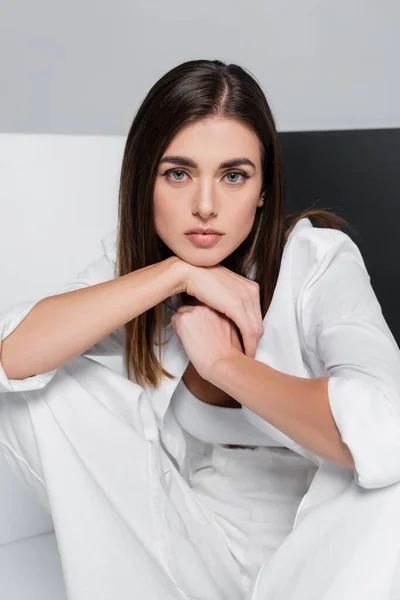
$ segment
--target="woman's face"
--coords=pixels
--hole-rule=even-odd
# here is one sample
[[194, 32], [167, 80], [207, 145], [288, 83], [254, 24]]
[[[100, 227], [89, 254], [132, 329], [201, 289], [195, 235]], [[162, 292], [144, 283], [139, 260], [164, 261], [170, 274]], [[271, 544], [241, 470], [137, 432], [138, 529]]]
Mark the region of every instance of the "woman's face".
[[[262, 182], [260, 140], [250, 129], [237, 121], [225, 118], [216, 117], [202, 120], [184, 127], [171, 141], [159, 163], [154, 190], [154, 213], [156, 233], [176, 256], [189, 263], [198, 266], [212, 266], [218, 264], [228, 256], [246, 239], [252, 228], [257, 207], [262, 206], [261, 192]], [[211, 246], [200, 246], [185, 233], [196, 227], [214, 229], [224, 234], [215, 238]], [[232, 167], [221, 164], [238, 159]]]

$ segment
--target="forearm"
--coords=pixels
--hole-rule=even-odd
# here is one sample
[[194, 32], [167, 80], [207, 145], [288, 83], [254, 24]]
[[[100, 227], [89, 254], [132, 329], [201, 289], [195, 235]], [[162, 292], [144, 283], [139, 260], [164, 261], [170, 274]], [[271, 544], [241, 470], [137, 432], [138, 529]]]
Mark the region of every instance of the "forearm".
[[181, 269], [175, 256], [171, 258], [115, 279], [69, 292], [47, 297], [37, 303], [13, 332], [1, 342], [1, 360], [4, 371], [9, 379], [22, 379], [58, 368], [134, 318], [161, 302], [166, 298], [180, 291], [180, 279]]
[[209, 380], [221, 389], [306, 449], [320, 457], [349, 469], [355, 468], [352, 457], [347, 446], [343, 443], [330, 409], [328, 395], [328, 378], [324, 377], [312, 379], [297, 377], [276, 370], [264, 363], [239, 353], [237, 357], [218, 361]]

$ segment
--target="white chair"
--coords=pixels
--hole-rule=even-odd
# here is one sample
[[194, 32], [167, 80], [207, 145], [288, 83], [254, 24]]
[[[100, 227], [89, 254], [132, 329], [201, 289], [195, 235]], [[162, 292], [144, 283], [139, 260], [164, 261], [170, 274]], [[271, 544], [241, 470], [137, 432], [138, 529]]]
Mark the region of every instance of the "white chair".
[[[83, 136], [0, 134], [0, 311], [19, 301], [40, 298], [57, 293], [64, 285], [101, 252], [101, 238], [117, 226], [117, 212], [119, 177], [125, 138], [106, 136]], [[66, 594], [52, 518], [38, 503], [32, 493], [15, 475], [5, 461], [0, 450], [0, 600], [66, 600]], [[121, 363], [110, 357], [100, 357], [99, 361], [116, 370], [121, 370]]]

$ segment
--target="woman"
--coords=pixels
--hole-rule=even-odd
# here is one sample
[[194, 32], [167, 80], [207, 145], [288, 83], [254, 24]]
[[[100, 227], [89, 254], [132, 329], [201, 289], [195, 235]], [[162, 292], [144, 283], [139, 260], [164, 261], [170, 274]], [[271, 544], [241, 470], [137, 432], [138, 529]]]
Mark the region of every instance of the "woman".
[[[1, 383], [0, 446], [7, 460], [52, 514], [69, 600], [144, 599], [253, 600], [397, 598], [394, 580], [399, 553], [400, 439], [400, 353], [381, 312], [359, 249], [341, 228], [345, 221], [327, 211], [310, 211], [290, 217], [285, 215], [281, 166], [274, 120], [261, 88], [245, 69], [217, 61], [197, 60], [179, 64], [154, 85], [139, 108], [128, 136], [121, 171], [118, 232], [103, 239], [104, 253], [58, 295], [13, 306], [1, 315]], [[125, 354], [126, 378], [83, 355]], [[379, 576], [373, 568], [386, 552]], [[216, 234], [192, 232], [212, 228]]]

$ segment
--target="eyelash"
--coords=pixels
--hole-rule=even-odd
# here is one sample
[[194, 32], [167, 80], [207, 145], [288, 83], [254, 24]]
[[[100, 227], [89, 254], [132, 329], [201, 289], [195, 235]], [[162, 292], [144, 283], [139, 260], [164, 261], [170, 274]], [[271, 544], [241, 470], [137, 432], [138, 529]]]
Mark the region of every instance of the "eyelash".
[[[246, 172], [239, 170], [235, 170], [228, 172], [225, 176], [229, 175], [233, 173], [238, 174], [244, 177], [244, 179], [249, 179], [250, 177]], [[174, 169], [170, 169], [163, 173], [162, 176], [167, 177], [170, 173], [178, 171], [182, 172], [188, 175], [188, 173], [183, 169], [176, 168]], [[182, 181], [172, 180], [176, 183], [185, 183]], [[237, 183], [233, 183], [230, 185], [237, 185]]]

